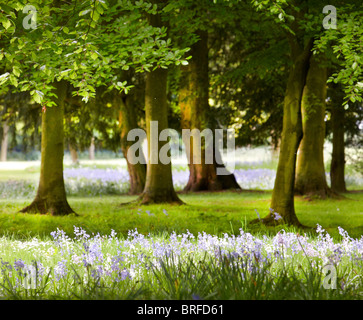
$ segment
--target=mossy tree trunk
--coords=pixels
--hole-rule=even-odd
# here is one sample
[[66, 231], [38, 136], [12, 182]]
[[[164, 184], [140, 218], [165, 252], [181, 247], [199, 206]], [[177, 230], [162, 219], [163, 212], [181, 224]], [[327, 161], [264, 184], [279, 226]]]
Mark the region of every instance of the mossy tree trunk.
[[[169, 141], [159, 141], [159, 135], [161, 131], [168, 128], [167, 84], [167, 78], [168, 70], [160, 67], [146, 74], [145, 93], [145, 115], [147, 134], [148, 153], [146, 179], [145, 186], [143, 192], [138, 199], [141, 204], [164, 203], [174, 203], [181, 204], [182, 202], [177, 195], [174, 189], [172, 177], [172, 171], [171, 162], [164, 164], [159, 160], [160, 151]], [[150, 25], [154, 27], [161, 27], [164, 25], [159, 14], [154, 15], [150, 14], [148, 17]], [[156, 132], [151, 132], [152, 122], [157, 122], [157, 128]], [[161, 1], [154, 1], [153, 2], [158, 3]]]
[[121, 140], [121, 148], [124, 156], [126, 160], [129, 174], [130, 178], [130, 189], [129, 193], [132, 195], [141, 194], [144, 190], [146, 178], [146, 162], [142, 150], [139, 150], [139, 160], [135, 165], [132, 160], [131, 163], [128, 158], [128, 149], [135, 143], [132, 141], [128, 141], [127, 137], [129, 132], [133, 129], [138, 128], [137, 121], [135, 113], [130, 104], [130, 99], [128, 96], [122, 97], [117, 93], [114, 98], [114, 102], [119, 108], [119, 122], [121, 133], [120, 132]]
[[345, 181], [345, 146], [344, 135], [345, 131], [344, 124], [344, 109], [342, 103], [335, 103], [331, 109], [331, 117], [333, 137], [332, 145], [333, 147], [332, 152], [331, 167], [330, 171], [331, 185], [331, 190], [338, 193], [341, 192], [347, 192]]
[[[169, 142], [157, 141], [161, 131], [168, 128], [168, 122], [167, 97], [166, 93], [167, 79], [167, 70], [159, 68], [146, 74], [145, 102], [146, 121], [147, 131], [148, 155], [145, 187], [139, 199], [142, 204], [159, 203], [182, 203], [175, 192], [173, 184], [171, 163], [165, 164], [161, 163], [159, 156], [161, 148]], [[156, 120], [158, 128], [157, 132], [153, 132], [153, 137], [151, 133], [151, 122]]]
[[311, 38], [303, 49], [296, 37], [289, 36], [292, 64], [289, 74], [284, 101], [283, 112], [283, 126], [278, 164], [273, 192], [272, 193], [271, 208], [283, 218], [275, 221], [273, 213], [270, 213], [261, 221], [266, 224], [275, 223], [286, 223], [290, 225], [302, 226], [295, 213], [294, 202], [294, 189], [295, 179], [296, 157], [298, 149], [303, 133], [302, 129], [301, 106], [302, 95], [305, 84], [313, 42]]
[[310, 60], [310, 64], [302, 99], [301, 109], [302, 113], [302, 119], [303, 137], [299, 149], [297, 163], [295, 189], [296, 194], [311, 196], [317, 196], [324, 198], [331, 195], [332, 193], [327, 184], [325, 172], [323, 152], [324, 148], [325, 132], [325, 111], [326, 107], [327, 77], [327, 68], [321, 65], [324, 61], [320, 61], [318, 56], [312, 55]]
[[[211, 128], [209, 119], [210, 109], [208, 98], [209, 98], [208, 51], [208, 33], [205, 31], [197, 31], [200, 40], [192, 46], [190, 53], [193, 56], [188, 65], [181, 67], [182, 72], [179, 95], [179, 104], [181, 112], [181, 125], [182, 129], [198, 129], [201, 133], [205, 129]], [[201, 143], [200, 148], [194, 147], [193, 138], [190, 139], [183, 136], [189, 162], [188, 164], [190, 173], [188, 182], [184, 190], [189, 191], [214, 190], [235, 189], [241, 189], [233, 174], [221, 175], [217, 175], [217, 167], [224, 167], [220, 160], [221, 158], [218, 150], [211, 148], [212, 156], [212, 163], [206, 163], [206, 147], [203, 139]], [[197, 162], [192, 159], [201, 159]], [[213, 141], [215, 138], [213, 133]]]
[[20, 211], [21, 212], [57, 215], [66, 215], [74, 212], [67, 202], [63, 176], [64, 135], [63, 121], [64, 109], [64, 101], [66, 94], [67, 85], [64, 81], [53, 84], [56, 88], [55, 92], [57, 96], [56, 102], [56, 106], [50, 107], [42, 114], [42, 127], [41, 150], [41, 163], [40, 178], [37, 193], [35, 199], [31, 204]]

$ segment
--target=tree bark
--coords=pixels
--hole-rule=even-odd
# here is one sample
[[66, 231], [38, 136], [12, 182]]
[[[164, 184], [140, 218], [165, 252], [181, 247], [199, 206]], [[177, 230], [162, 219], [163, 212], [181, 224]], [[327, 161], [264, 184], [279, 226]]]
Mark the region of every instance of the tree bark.
[[341, 103], [333, 103], [331, 110], [331, 117], [333, 137], [332, 145], [333, 145], [331, 164], [330, 174], [331, 182], [331, 187], [332, 191], [339, 193], [340, 192], [347, 192], [345, 181], [345, 146], [344, 135], [345, 131], [344, 126], [344, 109]]
[[[142, 204], [159, 203], [182, 203], [175, 192], [173, 184], [172, 175], [171, 163], [165, 164], [161, 163], [159, 157], [161, 148], [167, 144], [167, 141], [157, 141], [161, 131], [168, 128], [167, 109], [167, 97], [166, 93], [167, 79], [167, 70], [159, 68], [146, 74], [145, 100], [146, 122], [147, 130], [148, 152], [147, 167], [145, 187], [139, 199]], [[153, 132], [153, 137], [151, 134], [151, 129], [152, 121], [156, 121], [158, 127], [157, 132]]]
[[302, 119], [303, 137], [299, 149], [297, 163], [295, 189], [296, 194], [311, 196], [318, 196], [324, 199], [332, 194], [327, 184], [325, 172], [323, 152], [324, 148], [325, 130], [325, 116], [327, 83], [327, 68], [321, 66], [322, 61], [319, 61], [319, 57], [312, 55], [310, 59], [310, 65], [303, 93], [301, 108], [302, 114]]
[[94, 136], [93, 138], [92, 136], [91, 141], [89, 148], [89, 158], [90, 160], [94, 160], [95, 158], [95, 151]]
[[135, 164], [131, 163], [128, 158], [128, 151], [130, 147], [134, 142], [128, 141], [127, 137], [129, 132], [133, 129], [138, 128], [137, 121], [134, 111], [131, 106], [129, 101], [129, 97], [123, 98], [116, 93], [114, 98], [115, 103], [119, 108], [119, 123], [121, 131], [120, 135], [121, 137], [121, 148], [124, 156], [126, 160], [129, 174], [130, 178], [130, 189], [129, 194], [133, 195], [140, 194], [143, 192], [145, 186], [146, 176], [146, 162], [142, 150], [139, 150], [139, 162]]
[[289, 36], [292, 62], [293, 64], [290, 70], [284, 101], [283, 112], [283, 126], [278, 164], [273, 192], [272, 193], [271, 208], [283, 218], [275, 221], [275, 216], [271, 212], [261, 221], [266, 224], [275, 223], [286, 223], [290, 225], [302, 226], [295, 213], [294, 202], [294, 190], [295, 178], [296, 156], [299, 145], [302, 138], [301, 101], [303, 91], [305, 84], [313, 42], [312, 39], [302, 49], [295, 37]]
[[[179, 104], [181, 111], [181, 125], [182, 129], [198, 129], [200, 132], [211, 127], [211, 121], [209, 120], [210, 108], [208, 99], [209, 95], [208, 54], [208, 33], [205, 31], [197, 31], [200, 40], [192, 46], [190, 53], [193, 56], [188, 65], [181, 67], [182, 72], [179, 95]], [[194, 147], [193, 138], [183, 136], [188, 159], [189, 173], [190, 171], [189, 179], [184, 191], [218, 190], [231, 189], [241, 189], [233, 174], [221, 175], [217, 175], [217, 167], [224, 167], [223, 164], [217, 164], [217, 159], [221, 159], [219, 152], [212, 147], [212, 163], [206, 163], [207, 155], [206, 145], [203, 141], [199, 147]], [[193, 160], [197, 158], [201, 160], [197, 163]], [[213, 138], [212, 144], [215, 138], [212, 130]]]
[[[168, 128], [167, 84], [167, 69], [158, 67], [154, 70], [146, 73], [145, 92], [145, 114], [148, 151], [147, 168], [145, 186], [143, 192], [138, 199], [141, 204], [164, 203], [173, 203], [182, 204], [174, 189], [172, 177], [172, 171], [171, 162], [165, 164], [160, 161], [159, 157], [161, 149], [168, 144], [168, 141], [159, 141], [159, 135], [161, 131]], [[165, 22], [162, 22], [160, 14], [148, 14], [149, 24], [153, 27], [163, 27]], [[158, 4], [165, 3], [165, 0], [160, 1], [155, 0], [151, 2]], [[157, 128], [156, 132], [150, 130], [156, 122]]]
[[9, 129], [8, 120], [7, 120], [3, 122], [3, 133], [1, 143], [1, 148], [0, 161], [4, 162], [7, 161], [7, 157], [8, 141], [8, 137]]
[[69, 147], [72, 163], [74, 165], [80, 164], [79, 163], [77, 150], [70, 144], [69, 143]]
[[56, 106], [47, 108], [42, 115], [42, 128], [41, 151], [41, 167], [39, 184], [36, 197], [32, 203], [19, 212], [37, 213], [56, 215], [66, 215], [74, 212], [67, 202], [63, 176], [64, 135], [63, 121], [64, 105], [64, 100], [66, 93], [66, 83], [62, 81], [54, 84], [56, 88], [57, 102]]

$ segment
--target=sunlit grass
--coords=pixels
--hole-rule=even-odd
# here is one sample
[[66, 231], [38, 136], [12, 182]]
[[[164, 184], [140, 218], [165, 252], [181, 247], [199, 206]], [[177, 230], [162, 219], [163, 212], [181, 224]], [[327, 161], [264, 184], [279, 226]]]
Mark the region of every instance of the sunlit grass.
[[[126, 235], [129, 230], [136, 228], [141, 232], [145, 234], [151, 233], [156, 234], [165, 232], [169, 233], [173, 231], [181, 233], [187, 230], [194, 234], [203, 231], [213, 234], [232, 233], [238, 233], [240, 228], [253, 233], [266, 233], [275, 234], [280, 228], [269, 228], [258, 225], [249, 225], [250, 221], [257, 218], [255, 210], [263, 217], [268, 214], [272, 192], [243, 192], [236, 192], [182, 194], [178, 195], [186, 204], [181, 206], [167, 204], [142, 206], [132, 203], [125, 205], [120, 205], [137, 199], [137, 196], [106, 196], [90, 198], [69, 197], [68, 201], [79, 216], [72, 215], [57, 217], [46, 215], [40, 215], [16, 213], [30, 203], [32, 199], [0, 200], [0, 234], [31, 235], [46, 236], [58, 227], [71, 234], [74, 225], [84, 228], [88, 232], [107, 234], [113, 229], [120, 234]], [[347, 199], [339, 200], [334, 199], [307, 201], [300, 197], [296, 197], [295, 205], [298, 218], [305, 226], [314, 227], [318, 223], [334, 235], [338, 235], [335, 229], [339, 226], [349, 231], [352, 236], [359, 237], [363, 234], [363, 212], [362, 208], [363, 192], [353, 194], [346, 194]]]

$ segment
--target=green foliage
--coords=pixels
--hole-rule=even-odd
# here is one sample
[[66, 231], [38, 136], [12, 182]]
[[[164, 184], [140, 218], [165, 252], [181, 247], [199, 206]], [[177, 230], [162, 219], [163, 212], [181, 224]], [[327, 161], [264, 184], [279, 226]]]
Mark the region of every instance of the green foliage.
[[363, 54], [361, 45], [363, 38], [363, 7], [361, 3], [360, 5], [347, 5], [339, 8], [339, 15], [337, 18], [337, 29], [327, 29], [319, 40], [316, 42], [314, 50], [319, 51], [326, 51], [331, 47], [333, 52], [337, 59], [338, 68], [329, 78], [328, 82], [341, 83], [344, 87], [345, 97], [344, 104], [351, 102], [362, 101], [363, 85], [363, 71], [362, 67], [363, 59]]
[[52, 95], [52, 81], [65, 79], [70, 82], [76, 89], [75, 94], [81, 96], [85, 102], [95, 95], [95, 88], [101, 85], [120, 90], [129, 90], [130, 86], [119, 78], [120, 70], [126, 70], [133, 66], [137, 71], [148, 71], [158, 67], [166, 68], [177, 61], [180, 62], [187, 49], [172, 48], [170, 39], [165, 39], [167, 28], [154, 28], [150, 26], [145, 18], [145, 14], [155, 14], [157, 6], [147, 2], [139, 1], [133, 3], [129, 1], [88, 1], [80, 3], [64, 4], [60, 7], [54, 6], [51, 1], [44, 0], [34, 4], [37, 11], [35, 28], [27, 32], [22, 26], [22, 20], [23, 16], [19, 11], [23, 10], [24, 5], [15, 1], [10, 1], [2, 7], [4, 12], [1, 17], [3, 27], [0, 31], [2, 45], [0, 69], [5, 70], [0, 79], [2, 84], [10, 85], [23, 91], [29, 91], [34, 101], [49, 107], [53, 105], [51, 99]]

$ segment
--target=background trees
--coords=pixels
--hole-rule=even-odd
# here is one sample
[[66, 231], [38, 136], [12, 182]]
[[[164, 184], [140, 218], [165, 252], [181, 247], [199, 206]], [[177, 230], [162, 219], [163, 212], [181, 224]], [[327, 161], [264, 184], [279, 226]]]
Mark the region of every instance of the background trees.
[[[54, 81], [68, 81], [77, 90], [76, 95], [81, 96], [83, 101], [87, 102], [95, 96], [96, 87], [106, 84], [109, 89], [127, 90], [126, 82], [117, 81], [120, 77], [120, 70], [128, 70], [131, 64], [138, 70], [149, 70], [154, 63], [163, 63], [163, 68], [179, 59], [185, 50], [179, 50], [179, 54], [170, 56], [166, 41], [162, 40], [166, 30], [149, 24], [141, 17], [146, 12], [152, 15], [156, 13], [157, 6], [147, 3], [130, 3], [110, 2], [109, 6], [104, 2], [92, 2], [84, 4], [61, 5], [57, 2], [40, 2], [39, 6], [43, 5], [38, 13], [37, 27], [33, 33], [24, 33], [21, 27], [21, 21], [18, 17], [17, 24], [12, 27], [11, 21], [16, 19], [16, 12], [22, 10], [25, 6], [15, 2], [8, 3], [12, 6], [6, 6], [6, 22], [3, 22], [4, 33], [11, 32], [12, 40], [6, 39], [4, 66], [4, 70], [12, 69], [12, 73], [4, 73], [1, 79], [3, 84], [10, 83], [15, 87], [19, 86], [18, 76], [23, 79], [20, 83], [22, 91], [30, 90], [32, 98], [43, 105], [42, 111], [47, 113], [47, 107], [52, 108], [55, 104], [51, 97], [55, 95], [52, 91]], [[61, 198], [66, 202], [65, 193], [59, 192], [65, 188], [61, 177], [63, 170], [63, 130], [58, 129], [57, 139], [49, 138], [50, 130], [42, 130], [42, 166], [46, 166], [45, 162], [52, 157], [57, 158], [52, 164], [54, 171], [59, 173], [57, 177], [58, 191], [57, 198]], [[48, 207], [55, 201], [44, 199], [52, 197], [48, 187], [42, 189], [43, 181], [47, 181], [53, 185], [55, 183], [50, 175], [50, 170], [41, 170], [40, 184], [35, 204], [40, 197], [45, 205], [35, 205], [36, 209], [44, 213], [49, 211], [53, 214], [67, 214], [70, 210], [63, 210], [64, 206]], [[53, 112], [54, 118], [43, 116], [43, 127], [55, 125], [54, 121], [63, 125], [63, 112]], [[58, 107], [63, 108], [66, 91], [58, 99]], [[61, 147], [62, 153], [51, 154], [57, 147]], [[22, 60], [29, 56], [30, 60], [24, 65]], [[32, 205], [23, 210], [32, 211]], [[62, 145], [59, 144], [58, 139], [62, 140]], [[131, 52], [139, 52], [130, 56]]]

